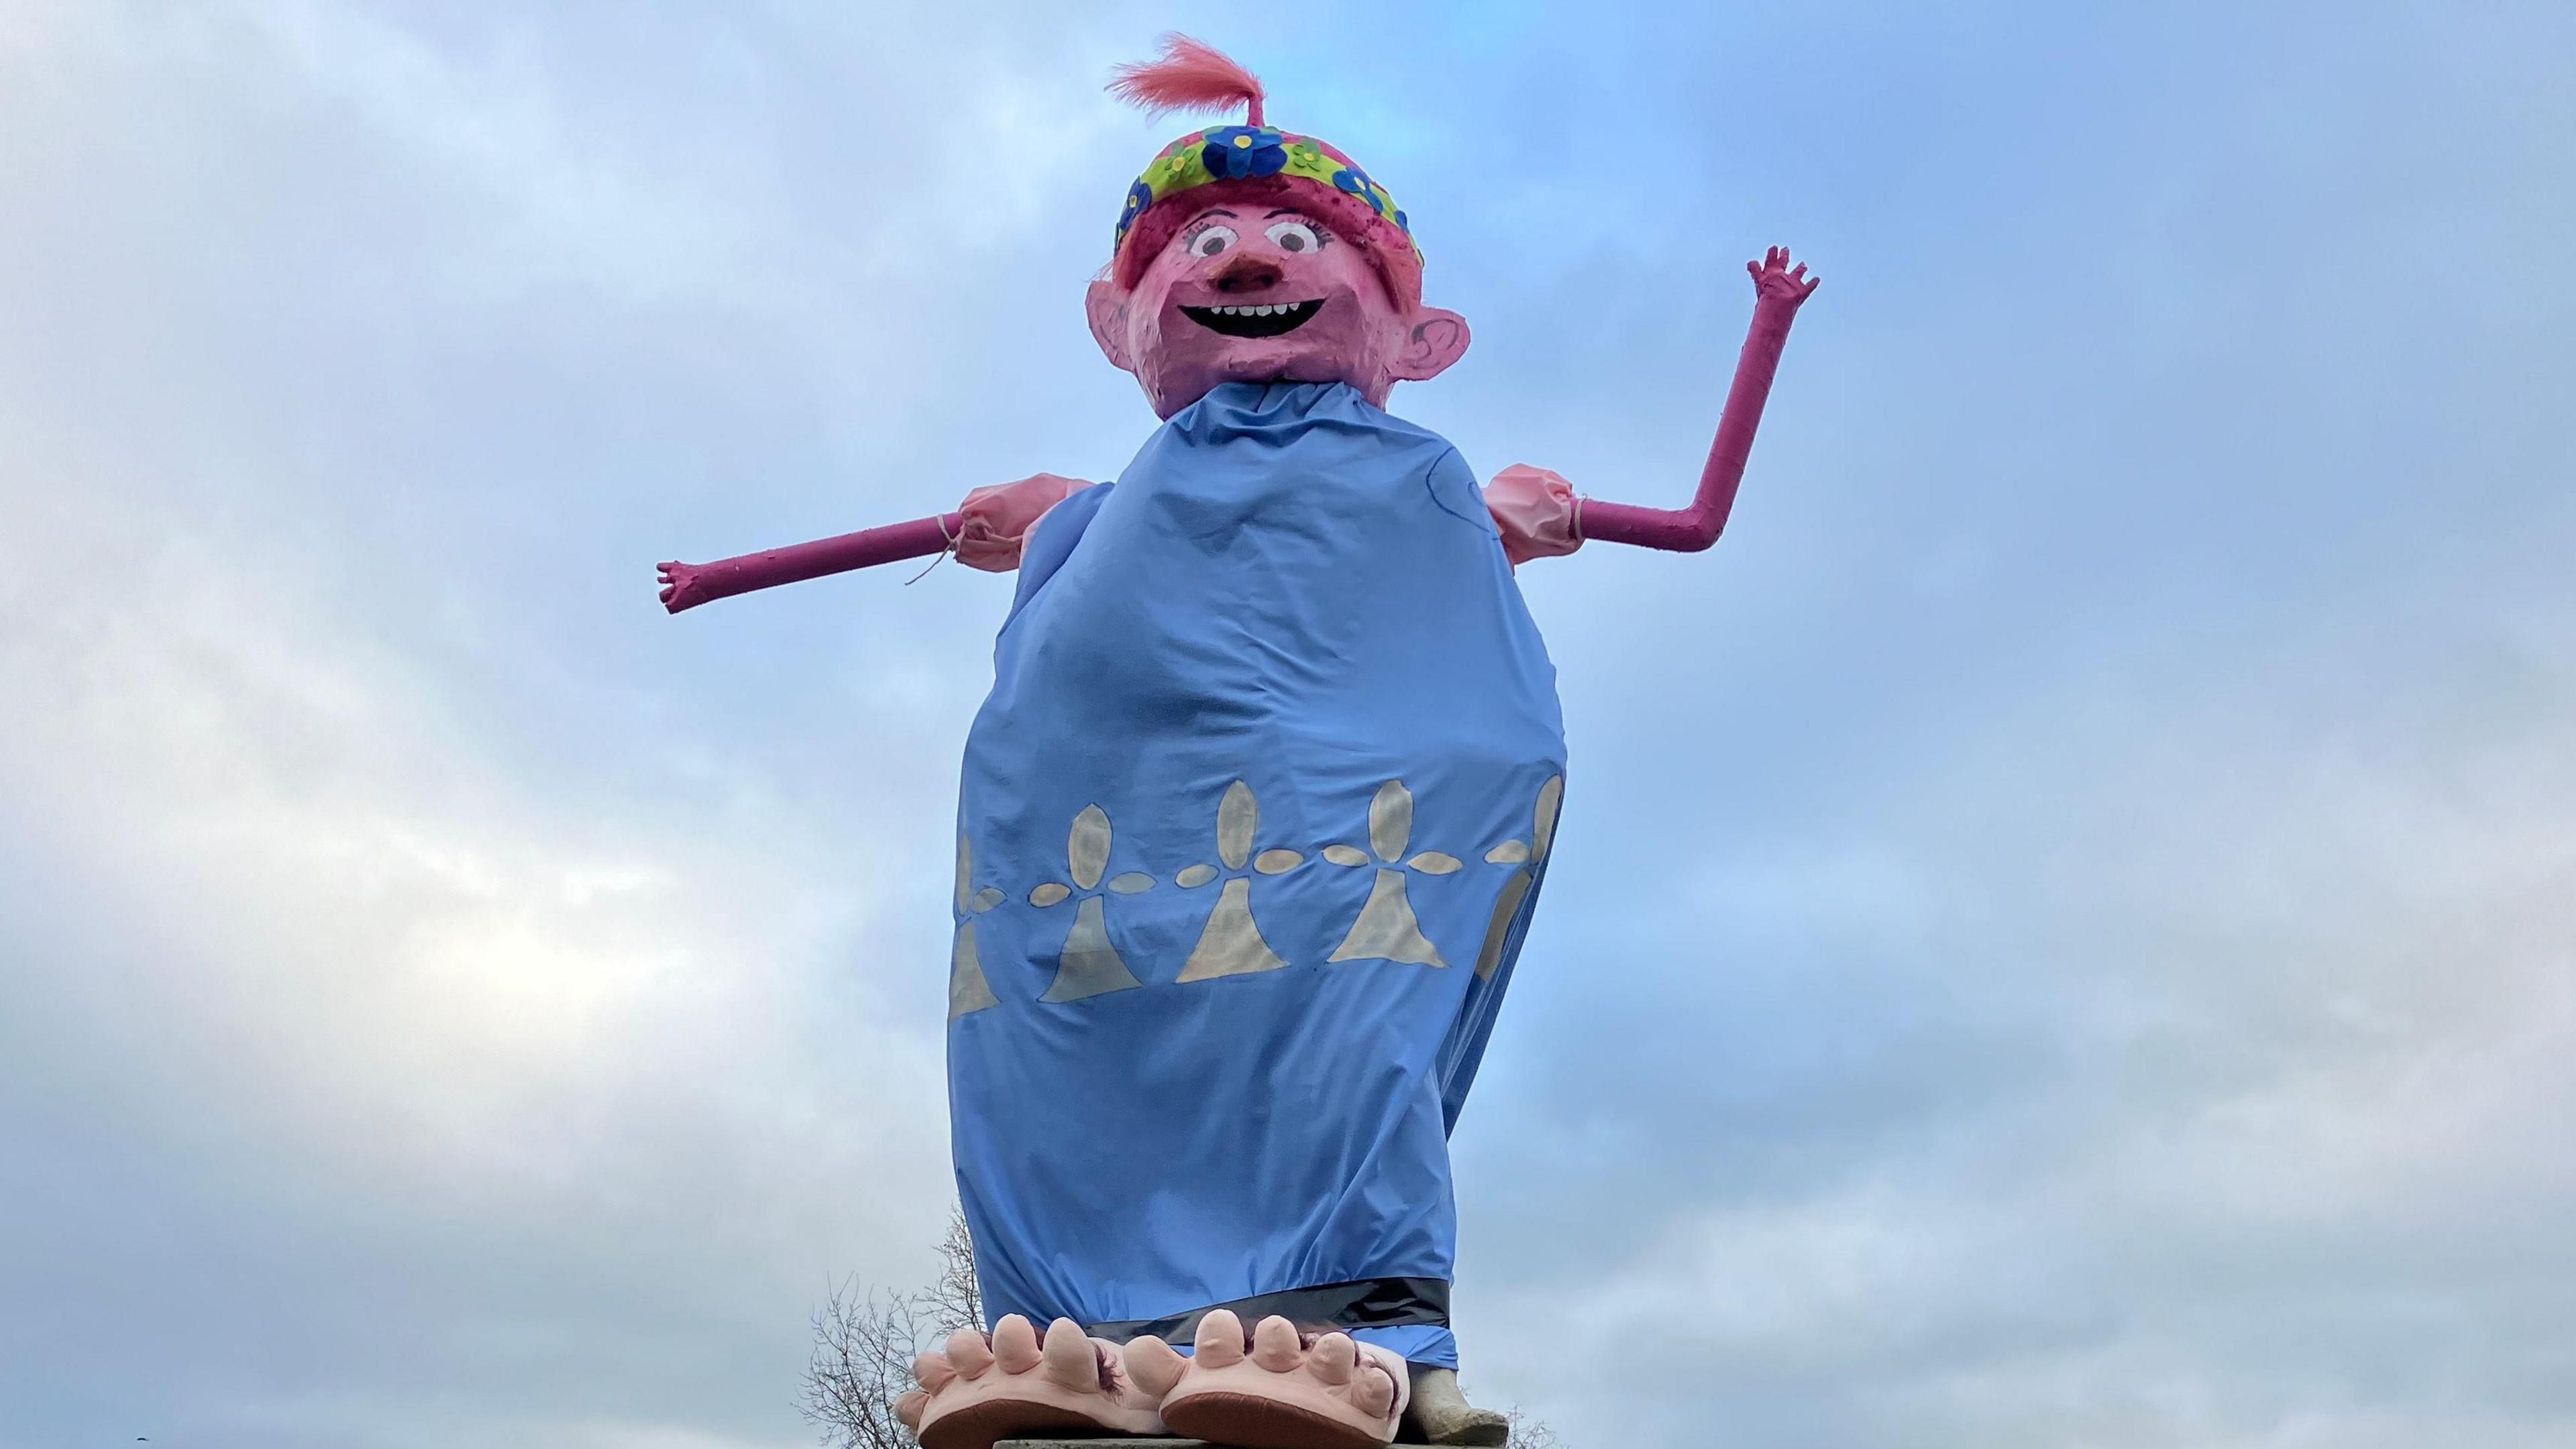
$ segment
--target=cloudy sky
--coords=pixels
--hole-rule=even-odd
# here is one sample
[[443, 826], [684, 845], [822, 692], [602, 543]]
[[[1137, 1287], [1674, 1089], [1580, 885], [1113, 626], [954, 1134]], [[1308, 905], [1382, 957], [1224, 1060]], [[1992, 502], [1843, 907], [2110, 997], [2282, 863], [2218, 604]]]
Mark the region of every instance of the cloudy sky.
[[1181, 24], [1263, 72], [1277, 120], [1352, 148], [1418, 219], [1433, 299], [1473, 319], [1470, 357], [1395, 401], [1489, 472], [1526, 460], [1616, 499], [1679, 501], [1695, 473], [1750, 305], [1741, 260], [1787, 241], [1828, 279], [1801, 321], [1728, 539], [1698, 558], [1595, 549], [1523, 571], [1560, 668], [1576, 774], [1549, 894], [1457, 1148], [1468, 1386], [1589, 1446], [2543, 1446], [2576, 1436], [2576, 717], [2576, 268], [2576, 17], [2563, 5], [1460, 6], [301, 4], [15, 0], [0, 12], [0, 1267], [0, 1443], [726, 1449], [794, 1445], [808, 1314], [831, 1281], [917, 1282], [947, 1205], [941, 1035], [955, 764], [1008, 584], [958, 568], [840, 578], [663, 618], [649, 569], [918, 515], [1031, 471], [1113, 476], [1153, 419], [1091, 348], [1078, 306], [1129, 176], [1170, 133], [1100, 94], [1107, 69]]

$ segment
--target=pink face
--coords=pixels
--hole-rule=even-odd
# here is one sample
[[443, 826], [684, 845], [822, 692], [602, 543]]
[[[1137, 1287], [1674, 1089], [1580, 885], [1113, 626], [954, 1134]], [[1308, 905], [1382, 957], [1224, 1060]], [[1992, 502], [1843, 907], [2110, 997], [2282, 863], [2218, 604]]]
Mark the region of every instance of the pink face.
[[1344, 381], [1380, 407], [1396, 381], [1428, 379], [1449, 367], [1468, 346], [1467, 324], [1457, 314], [1432, 307], [1401, 308], [1363, 247], [1332, 231], [1316, 216], [1268, 196], [1257, 202], [1229, 199], [1211, 202], [1165, 244], [1130, 292], [1106, 278], [1092, 283], [1088, 304], [1093, 333], [1110, 361], [1137, 376], [1158, 416], [1168, 418], [1226, 381]]

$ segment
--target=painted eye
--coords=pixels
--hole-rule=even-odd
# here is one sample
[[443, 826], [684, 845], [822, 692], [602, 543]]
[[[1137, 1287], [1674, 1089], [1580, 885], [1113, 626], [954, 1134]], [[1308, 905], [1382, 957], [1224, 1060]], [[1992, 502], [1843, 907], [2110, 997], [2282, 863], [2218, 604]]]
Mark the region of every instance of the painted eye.
[[1292, 253], [1311, 253], [1320, 247], [1321, 241], [1316, 231], [1306, 223], [1298, 221], [1282, 221], [1269, 227], [1266, 234], [1270, 241], [1282, 251]]
[[1188, 254], [1200, 258], [1209, 258], [1219, 255], [1232, 246], [1237, 239], [1237, 234], [1231, 229], [1222, 225], [1210, 225], [1195, 233], [1187, 244]]

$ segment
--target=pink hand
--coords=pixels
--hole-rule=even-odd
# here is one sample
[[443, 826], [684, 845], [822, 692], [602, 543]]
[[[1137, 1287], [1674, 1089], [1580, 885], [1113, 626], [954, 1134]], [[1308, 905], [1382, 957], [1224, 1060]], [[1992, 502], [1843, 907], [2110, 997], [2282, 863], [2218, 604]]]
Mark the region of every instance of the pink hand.
[[697, 566], [671, 560], [657, 565], [657, 580], [662, 586], [659, 592], [659, 598], [669, 613], [676, 613], [706, 601], [701, 594], [701, 576]]
[[1748, 261], [1747, 268], [1756, 283], [1758, 298], [1764, 301], [1785, 301], [1793, 307], [1803, 302], [1819, 285], [1821, 278], [1807, 278], [1804, 263], [1790, 269], [1790, 253], [1786, 247], [1768, 248], [1765, 258], [1759, 262]]

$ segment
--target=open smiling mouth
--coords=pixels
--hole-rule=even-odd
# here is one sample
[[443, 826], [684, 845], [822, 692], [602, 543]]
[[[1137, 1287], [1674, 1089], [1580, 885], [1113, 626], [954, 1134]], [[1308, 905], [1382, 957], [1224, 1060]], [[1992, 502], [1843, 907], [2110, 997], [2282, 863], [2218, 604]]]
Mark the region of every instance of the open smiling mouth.
[[1249, 338], [1265, 338], [1285, 334], [1302, 325], [1321, 309], [1323, 298], [1308, 301], [1254, 305], [1203, 307], [1183, 306], [1180, 310], [1191, 320], [1222, 335]]

